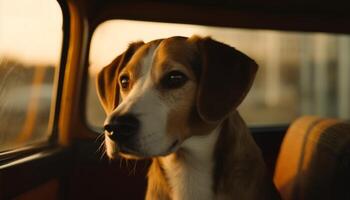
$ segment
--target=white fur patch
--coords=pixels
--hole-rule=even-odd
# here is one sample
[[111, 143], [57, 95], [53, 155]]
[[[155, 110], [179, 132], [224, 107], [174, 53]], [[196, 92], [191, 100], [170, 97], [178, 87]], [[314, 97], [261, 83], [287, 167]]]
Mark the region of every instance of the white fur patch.
[[205, 200], [209, 200], [213, 199], [213, 170], [214, 164], [213, 155], [216, 142], [222, 126], [218, 126], [213, 132], [208, 135], [202, 136], [193, 136], [184, 141], [180, 148], [181, 153], [180, 157], [173, 153], [160, 159], [163, 165], [173, 193], [173, 200], [192, 200], [196, 199]]

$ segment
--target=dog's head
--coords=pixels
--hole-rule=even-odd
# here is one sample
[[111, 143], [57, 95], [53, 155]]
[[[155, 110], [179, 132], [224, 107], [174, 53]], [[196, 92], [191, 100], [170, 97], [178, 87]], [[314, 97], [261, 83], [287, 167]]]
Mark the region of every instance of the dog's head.
[[208, 134], [221, 121], [242, 102], [251, 86], [257, 70], [257, 64], [246, 55], [229, 46], [211, 39], [194, 36], [190, 38], [176, 37], [152, 41], [148, 43], [138, 42], [131, 44], [128, 49], [102, 70], [98, 75], [97, 82], [99, 98], [107, 115], [105, 122], [105, 139], [108, 157], [113, 158], [118, 152], [127, 157], [149, 157], [166, 155], [177, 150], [181, 146], [182, 142], [193, 135], [201, 135]]

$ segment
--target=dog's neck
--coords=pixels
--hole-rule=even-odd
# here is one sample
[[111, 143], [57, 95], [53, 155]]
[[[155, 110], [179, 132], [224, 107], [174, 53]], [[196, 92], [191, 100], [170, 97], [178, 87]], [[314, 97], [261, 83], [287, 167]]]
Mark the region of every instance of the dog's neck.
[[197, 199], [206, 200], [213, 199], [213, 179], [214, 157], [213, 153], [214, 153], [216, 143], [219, 133], [221, 130], [221, 126], [216, 127], [210, 134], [202, 136], [193, 136], [185, 141], [177, 152], [164, 157], [160, 158], [168, 183], [171, 189], [172, 195], [171, 194], [173, 200], [188, 200]]

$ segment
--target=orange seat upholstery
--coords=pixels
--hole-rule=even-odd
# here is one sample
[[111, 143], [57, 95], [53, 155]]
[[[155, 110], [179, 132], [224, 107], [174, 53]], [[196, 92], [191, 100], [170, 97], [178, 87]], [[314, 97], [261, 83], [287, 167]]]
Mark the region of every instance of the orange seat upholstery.
[[350, 124], [334, 119], [325, 119], [313, 116], [306, 116], [300, 118], [293, 123], [288, 130], [281, 147], [276, 166], [274, 177], [275, 184], [284, 200], [323, 200], [327, 199], [331, 200], [350, 200]]

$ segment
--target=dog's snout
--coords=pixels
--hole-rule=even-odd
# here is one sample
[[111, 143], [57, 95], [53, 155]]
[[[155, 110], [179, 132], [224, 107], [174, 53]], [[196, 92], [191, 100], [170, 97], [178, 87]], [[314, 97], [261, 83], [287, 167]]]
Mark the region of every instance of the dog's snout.
[[116, 116], [112, 117], [110, 121], [104, 126], [105, 131], [107, 131], [110, 138], [115, 141], [122, 142], [126, 140], [135, 134], [136, 134], [139, 128], [140, 124], [139, 120], [133, 115], [129, 114], [128, 115]]

